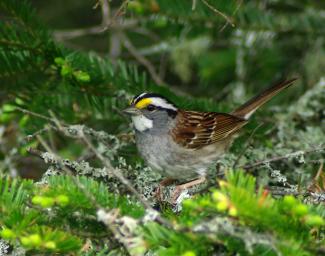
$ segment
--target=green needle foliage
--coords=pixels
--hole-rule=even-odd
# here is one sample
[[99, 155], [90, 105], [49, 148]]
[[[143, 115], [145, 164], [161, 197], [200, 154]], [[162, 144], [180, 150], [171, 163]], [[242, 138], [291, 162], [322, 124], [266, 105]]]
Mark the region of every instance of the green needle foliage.
[[95, 236], [107, 232], [105, 226], [96, 220], [97, 206], [92, 203], [89, 197], [94, 197], [99, 205], [104, 208], [111, 209], [119, 208], [122, 215], [138, 218], [144, 214], [143, 208], [136, 203], [125, 197], [113, 195], [109, 193], [107, 188], [104, 184], [85, 177], [73, 179], [69, 176], [54, 176], [49, 178], [47, 184], [38, 184], [28, 181], [15, 179], [13, 181], [7, 177], [1, 177], [0, 190], [0, 213], [1, 211], [0, 223], [2, 227], [1, 233], [1, 237], [9, 241], [13, 244], [19, 244], [29, 251], [42, 252], [60, 252], [60, 253], [77, 251], [81, 249], [85, 234]]
[[[220, 252], [226, 250], [233, 252], [240, 251], [245, 254], [288, 255], [311, 255], [324, 245], [319, 236], [325, 225], [325, 220], [321, 215], [325, 210], [323, 206], [317, 210], [292, 196], [286, 196], [281, 200], [274, 199], [264, 190], [260, 188], [256, 194], [256, 180], [252, 176], [244, 174], [242, 170], [228, 172], [225, 181], [219, 181], [220, 189], [214, 190], [206, 195], [184, 201], [182, 212], [178, 215], [171, 214], [168, 218], [172, 221], [174, 229], [167, 228], [163, 225], [152, 222], [141, 224], [138, 228], [137, 234], [145, 241], [146, 249], [161, 255], [200, 255], [209, 255], [216, 250]], [[139, 219], [144, 215], [143, 208], [125, 197], [110, 194], [104, 185], [91, 179], [82, 177], [75, 180], [68, 176], [53, 176], [48, 179], [48, 184], [39, 184], [21, 180], [12, 181], [6, 177], [2, 177], [1, 187], [0, 222], [2, 226], [1, 237], [13, 244], [18, 244], [31, 252], [70, 252], [80, 250], [86, 238], [90, 238], [99, 243], [102, 238], [98, 234], [104, 234], [109, 235], [105, 226], [96, 219], [97, 206], [93, 204], [89, 197], [94, 197], [99, 205], [108, 209], [119, 208], [122, 215]]]
[[208, 195], [184, 201], [184, 208], [179, 216], [173, 217], [182, 232], [171, 231], [156, 224], [150, 224], [145, 227], [146, 237], [154, 248], [162, 255], [187, 255], [186, 252], [192, 252], [188, 255], [209, 255], [214, 251], [216, 244], [235, 253], [259, 255], [313, 255], [319, 246], [324, 246], [324, 241], [320, 241], [318, 235], [324, 228], [325, 222], [321, 212], [317, 212], [311, 207], [290, 195], [280, 200], [273, 199], [266, 190], [260, 188], [256, 193], [256, 181], [254, 177], [244, 174], [242, 170], [229, 171], [226, 176], [226, 181], [220, 181], [220, 190], [214, 190]]

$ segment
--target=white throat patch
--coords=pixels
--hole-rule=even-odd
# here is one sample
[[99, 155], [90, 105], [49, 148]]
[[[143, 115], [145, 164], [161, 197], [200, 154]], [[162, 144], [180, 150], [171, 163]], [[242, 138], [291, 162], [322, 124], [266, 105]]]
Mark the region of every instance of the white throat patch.
[[144, 130], [151, 129], [153, 126], [153, 121], [149, 119], [143, 115], [136, 115], [131, 117], [135, 128], [136, 129], [141, 132], [146, 131]]

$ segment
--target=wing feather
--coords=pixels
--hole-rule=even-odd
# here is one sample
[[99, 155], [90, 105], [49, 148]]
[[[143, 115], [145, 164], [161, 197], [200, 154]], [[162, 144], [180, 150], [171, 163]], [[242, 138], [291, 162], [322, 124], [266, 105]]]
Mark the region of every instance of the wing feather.
[[198, 149], [225, 139], [237, 131], [248, 122], [245, 119], [229, 114], [213, 112], [182, 111], [179, 111], [177, 118], [177, 122], [174, 128], [171, 133], [175, 141], [179, 144], [187, 148]]

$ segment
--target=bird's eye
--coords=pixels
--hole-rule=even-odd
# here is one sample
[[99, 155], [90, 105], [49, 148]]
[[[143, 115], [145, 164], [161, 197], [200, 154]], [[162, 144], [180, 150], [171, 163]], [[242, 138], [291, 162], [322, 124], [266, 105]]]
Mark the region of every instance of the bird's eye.
[[152, 111], [156, 109], [156, 107], [155, 106], [150, 104], [151, 105], [148, 105], [146, 109], [149, 111]]

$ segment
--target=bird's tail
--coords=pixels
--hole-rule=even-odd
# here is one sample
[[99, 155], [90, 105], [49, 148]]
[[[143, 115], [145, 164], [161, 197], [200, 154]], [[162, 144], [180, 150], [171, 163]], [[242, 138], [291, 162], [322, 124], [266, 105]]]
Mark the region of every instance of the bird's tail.
[[287, 80], [283, 81], [272, 86], [266, 89], [262, 92], [257, 95], [235, 110], [230, 114], [247, 119], [261, 106], [264, 104], [281, 91], [286, 88], [290, 86], [298, 78], [293, 78], [295, 79]]

